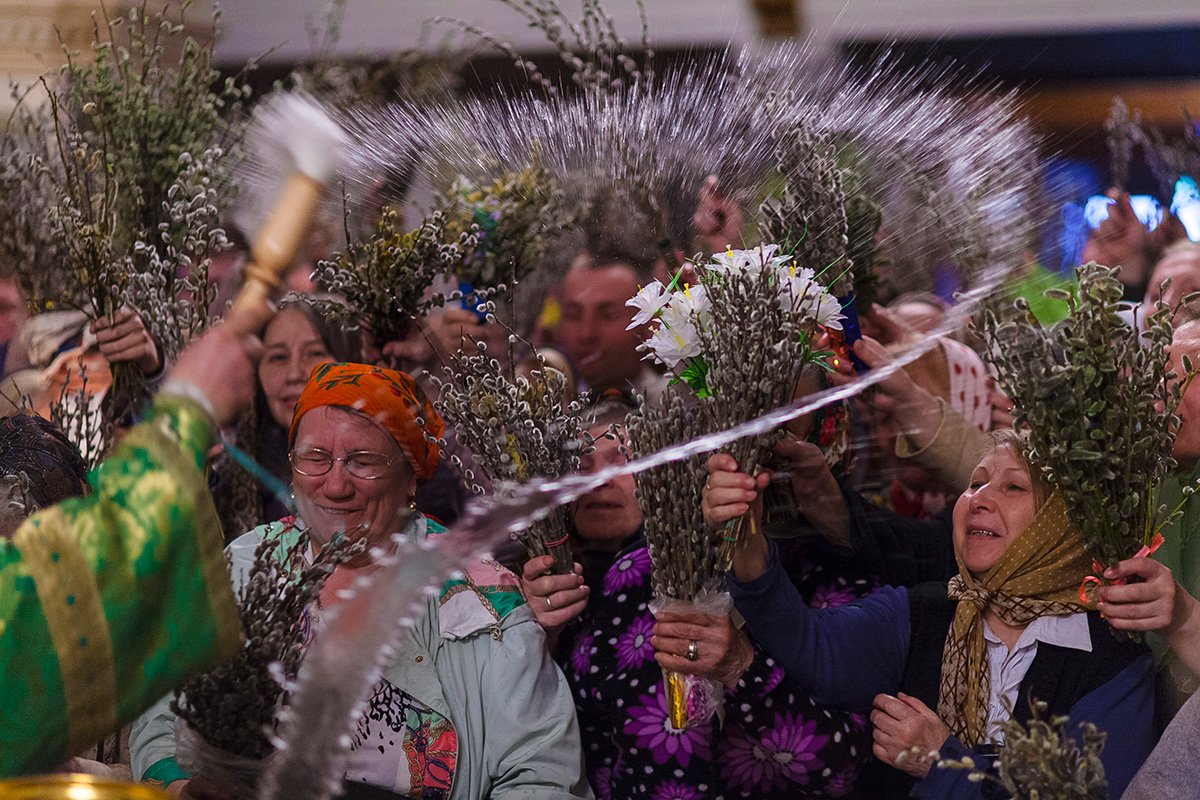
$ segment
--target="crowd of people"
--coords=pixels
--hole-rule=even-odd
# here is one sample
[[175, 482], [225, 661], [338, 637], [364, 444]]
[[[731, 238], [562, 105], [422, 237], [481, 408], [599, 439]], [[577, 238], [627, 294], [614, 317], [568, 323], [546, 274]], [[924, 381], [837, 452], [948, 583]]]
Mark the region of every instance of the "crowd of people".
[[[1109, 798], [1189, 797], [1197, 788], [1197, 702], [1189, 699], [1200, 674], [1200, 509], [1185, 491], [1200, 471], [1200, 386], [1184, 391], [1174, 451], [1183, 510], [1153, 557], [1133, 557], [1109, 569], [1095, 603], [1078, 590], [1094, 565], [1058, 491], [1028, 459], [1022, 434], [969, 334], [941, 334], [952, 302], [934, 294], [883, 295], [863, 313], [854, 356], [869, 369], [881, 368], [915, 341], [939, 337], [927, 353], [866, 391], [787, 424], [770, 470], [747, 475], [729, 454], [711, 455], [701, 495], [705, 523], [716, 528], [745, 515], [757, 519], [728, 570], [729, 612], [659, 610], [635, 478], [622, 473], [570, 502], [573, 574], [554, 574], [551, 557], [496, 553], [471, 562], [435, 593], [392, 651], [352, 738], [344, 779], [412, 798], [580, 798], [672, 800], [826, 797], [989, 798], [994, 787], [942, 762], [969, 759], [986, 771], [1003, 748], [1007, 720], [1029, 721], [1034, 699], [1078, 736], [1085, 721], [1104, 731], [1103, 772]], [[363, 542], [365, 547], [337, 565], [301, 620], [306, 644], [321, 636], [332, 613], [389, 555], [397, 536], [436, 543], [465, 511], [468, 489], [443, 449], [471, 456], [432, 403], [444, 354], [507, 338], [507, 332], [465, 307], [431, 310], [403, 341], [382, 342], [330, 315], [324, 297], [307, 287], [272, 306], [228, 318], [195, 341], [171, 364], [137, 313], [123, 308], [106, 318], [22, 316], [20, 301], [0, 307], [4, 375], [44, 416], [21, 411], [0, 421], [0, 776], [86, 769], [153, 783], [174, 796], [225, 800], [237, 792], [181, 762], [174, 689], [242, 647], [236, 596], [263, 541], [287, 548], [306, 530], [314, 554], [331, 541]], [[606, 240], [602, 219], [548, 297], [527, 353], [510, 347], [514, 369], [553, 368], [569, 377], [564, 403], [575, 402], [589, 435], [580, 470], [588, 475], [626, 462], [625, 420], [674, 388], [643, 355], [647, 326], [633, 325], [628, 301], [650, 280], [673, 281], [654, 242]], [[1185, 299], [1200, 283], [1200, 246], [1183, 239], [1155, 249], [1122, 197], [1089, 243], [1088, 257], [1126, 268], [1127, 298], [1178, 306], [1170, 358], [1200, 363], [1200, 318]], [[158, 389], [155, 400], [90, 477], [74, 444], [45, 417], [60, 366], [87, 356], [98, 366], [133, 365]], [[710, 182], [703, 186], [692, 223], [701, 247], [711, 252], [741, 240], [741, 215]], [[663, 671], [712, 680], [723, 703], [719, 712], [683, 729], [674, 726]], [[798, 397], [857, 380], [849, 360], [830, 354], [827, 365], [803, 373]], [[96, 754], [94, 744], [128, 725], [127, 746]], [[234, 451], [257, 464], [249, 494]], [[221, 432], [236, 425], [250, 434], [234, 448]], [[1040, 304], [1049, 324], [1062, 310]]]

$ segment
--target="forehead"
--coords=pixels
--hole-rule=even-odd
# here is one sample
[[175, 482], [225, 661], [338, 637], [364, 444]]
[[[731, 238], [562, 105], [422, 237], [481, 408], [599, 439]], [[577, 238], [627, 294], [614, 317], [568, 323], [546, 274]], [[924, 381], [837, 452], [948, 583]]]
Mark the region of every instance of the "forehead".
[[1186, 353], [1194, 359], [1200, 355], [1200, 321], [1191, 321], [1183, 324], [1175, 329], [1169, 349], [1172, 356], [1177, 357], [1181, 354]]
[[1010, 445], [1002, 444], [995, 447], [984, 456], [977, 468], [990, 473], [1000, 473], [1014, 469], [1024, 473], [1028, 472], [1025, 462], [1015, 453]]
[[293, 308], [285, 308], [277, 314], [268, 325], [263, 335], [263, 343], [265, 347], [274, 344], [285, 344], [290, 342], [305, 341], [319, 338], [317, 332], [305, 314], [300, 310]]
[[637, 293], [637, 279], [632, 267], [622, 264], [613, 264], [596, 268], [577, 267], [568, 272], [560, 287], [559, 293], [563, 302], [593, 303], [598, 304], [610, 301], [618, 301], [622, 303]]
[[1156, 286], [1169, 277], [1176, 281], [1190, 276], [1193, 280], [1200, 279], [1200, 250], [1173, 254], [1162, 260], [1155, 268], [1151, 280], [1151, 284]]
[[380, 424], [360, 412], [329, 406], [323, 406], [312, 409], [302, 417], [297, 428], [295, 445], [330, 450], [340, 447], [348, 451], [359, 450], [370, 450], [378, 452], [391, 452], [391, 448], [398, 446], [392, 436], [382, 428]]

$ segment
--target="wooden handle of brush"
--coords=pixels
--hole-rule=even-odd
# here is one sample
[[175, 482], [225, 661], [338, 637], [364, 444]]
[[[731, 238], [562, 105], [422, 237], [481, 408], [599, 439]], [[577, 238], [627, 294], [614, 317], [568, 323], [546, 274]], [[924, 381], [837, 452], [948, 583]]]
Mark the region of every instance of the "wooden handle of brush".
[[228, 318], [259, 317], [269, 320], [269, 311], [264, 317], [264, 311], [280, 285], [281, 281], [304, 237], [309, 232], [309, 223], [324, 190], [324, 184], [305, 174], [296, 171], [288, 178], [278, 199], [252, 246], [253, 263], [247, 265], [245, 282], [233, 304]]

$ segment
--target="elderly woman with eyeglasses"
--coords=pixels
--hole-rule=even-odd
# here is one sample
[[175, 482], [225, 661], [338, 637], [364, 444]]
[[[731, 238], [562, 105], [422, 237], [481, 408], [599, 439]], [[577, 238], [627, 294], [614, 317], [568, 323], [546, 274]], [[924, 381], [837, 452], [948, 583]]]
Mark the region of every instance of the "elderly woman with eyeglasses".
[[[466, 567], [464, 580], [449, 581], [396, 651], [357, 730], [346, 779], [378, 786], [413, 798], [560, 798], [591, 795], [583, 778], [580, 740], [573, 704], [561, 672], [545, 654], [543, 631], [522, 598], [516, 578], [490, 559]], [[258, 544], [267, 536], [286, 540], [307, 527], [315, 549], [339, 535], [367, 542], [365, 551], [335, 569], [314, 608], [307, 609], [312, 635], [320, 636], [322, 613], [338, 603], [340, 592], [373, 567], [377, 552], [391, 547], [394, 533], [420, 538], [442, 530], [437, 523], [413, 510], [417, 485], [431, 477], [440, 457], [433, 439], [441, 435], [444, 424], [415, 381], [405, 373], [363, 365], [326, 363], [315, 368], [296, 406], [289, 437], [296, 515], [258, 528], [234, 541], [228, 549], [235, 585], [242, 581]], [[135, 776], [169, 785], [190, 779], [175, 763], [174, 721], [164, 701], [137, 722], [130, 741]], [[195, 795], [182, 782], [176, 789]]]

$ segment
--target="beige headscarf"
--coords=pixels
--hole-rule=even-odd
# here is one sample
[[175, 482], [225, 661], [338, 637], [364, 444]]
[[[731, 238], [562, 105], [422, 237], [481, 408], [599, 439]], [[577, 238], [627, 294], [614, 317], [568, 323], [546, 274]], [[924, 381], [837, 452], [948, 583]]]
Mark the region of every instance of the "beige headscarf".
[[1087, 610], [1079, 601], [1078, 588], [1091, 569], [1091, 560], [1080, 535], [1067, 518], [1065, 505], [1057, 489], [982, 579], [976, 582], [958, 556], [959, 574], [949, 582], [949, 597], [959, 600], [953, 623], [944, 647], [937, 713], [961, 742], [970, 748], [985, 743], [990, 695], [990, 670], [983, 630], [983, 616], [988, 607], [1008, 625], [1023, 626], [1042, 616], [1064, 616]]

